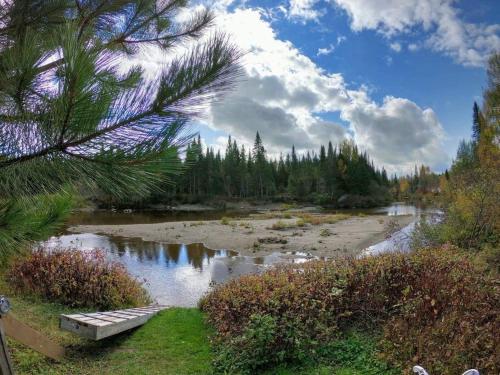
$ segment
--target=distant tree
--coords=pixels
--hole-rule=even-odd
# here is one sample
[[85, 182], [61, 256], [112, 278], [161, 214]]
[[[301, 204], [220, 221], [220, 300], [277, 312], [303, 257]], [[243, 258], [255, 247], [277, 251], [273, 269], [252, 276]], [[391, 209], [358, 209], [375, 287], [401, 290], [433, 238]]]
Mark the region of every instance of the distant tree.
[[[294, 147], [285, 157], [281, 154], [277, 160], [268, 157], [262, 138], [258, 132], [252, 149], [247, 151], [242, 145], [240, 149], [235, 139], [229, 136], [224, 157], [219, 152], [215, 155], [213, 149], [209, 148], [204, 153], [199, 138], [188, 146], [185, 158], [182, 164], [185, 171], [181, 176], [174, 177], [175, 186], [169, 193], [170, 198], [193, 200], [212, 197], [241, 198], [251, 197], [266, 198], [286, 195], [294, 199], [311, 201], [322, 204], [337, 205], [339, 198], [343, 195], [352, 195], [354, 205], [373, 205], [386, 203], [390, 188], [395, 191], [397, 182], [389, 181], [385, 169], [377, 169], [366, 153], [359, 153], [357, 146], [352, 142], [343, 143], [337, 148], [330, 143], [327, 152], [325, 146], [320, 146], [319, 153], [308, 151], [299, 156]], [[425, 166], [426, 184], [431, 187], [434, 177]], [[404, 182], [417, 184], [415, 177], [405, 177]], [[393, 196], [400, 196], [397, 190]]]
[[254, 164], [254, 174], [255, 182], [257, 187], [258, 195], [262, 198], [269, 189], [269, 185], [271, 177], [269, 172], [270, 172], [268, 164], [266, 157], [266, 152], [261, 139], [259, 133], [257, 131], [252, 153]]
[[474, 142], [478, 143], [481, 135], [481, 129], [483, 120], [481, 112], [476, 102], [474, 102], [473, 109], [473, 123], [472, 134], [472, 138]]

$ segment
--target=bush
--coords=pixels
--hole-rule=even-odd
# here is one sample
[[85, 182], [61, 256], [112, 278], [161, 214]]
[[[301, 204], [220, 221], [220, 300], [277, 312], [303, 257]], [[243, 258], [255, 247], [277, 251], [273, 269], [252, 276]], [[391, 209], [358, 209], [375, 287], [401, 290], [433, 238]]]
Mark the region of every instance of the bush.
[[41, 248], [34, 251], [26, 257], [16, 259], [7, 271], [7, 279], [9, 283], [23, 293], [29, 293], [46, 299], [51, 302], [57, 302], [74, 307], [86, 307], [106, 310], [126, 307], [146, 305], [151, 302], [149, 296], [138, 281], [130, 276], [122, 264], [108, 261], [103, 251], [97, 250], [86, 252], [72, 249], [47, 251]]
[[221, 220], [221, 224], [224, 225], [230, 225], [231, 221], [232, 220], [228, 217], [222, 217]]
[[277, 230], [285, 230], [290, 228], [293, 227], [293, 224], [284, 222], [280, 220], [272, 224], [272, 226], [268, 229]]
[[223, 373], [228, 373], [251, 374], [264, 364], [268, 364], [274, 362], [279, 362], [278, 358], [282, 358], [286, 353], [276, 353], [273, 349], [276, 333], [277, 323], [275, 318], [268, 316], [252, 315], [242, 334], [231, 339], [230, 345], [223, 345], [218, 348], [214, 361], [214, 365], [215, 369]]
[[375, 331], [380, 330], [384, 333], [382, 343], [387, 360], [398, 366], [409, 368], [418, 361], [432, 373], [453, 374], [475, 366], [487, 373], [499, 373], [500, 359], [494, 355], [499, 343], [495, 335], [500, 329], [499, 296], [495, 280], [478, 272], [470, 258], [454, 250], [445, 248], [436, 250], [423, 250], [410, 254], [394, 254], [356, 259], [312, 262], [299, 266], [288, 266], [270, 270], [261, 275], [247, 275], [217, 287], [200, 302], [200, 306], [207, 314], [209, 322], [216, 328], [218, 346], [228, 348], [241, 357], [252, 356], [251, 352], [245, 353], [246, 348], [252, 348], [257, 342], [241, 344], [234, 339], [242, 336], [254, 340], [244, 332], [251, 326], [252, 316], [269, 317], [275, 324], [272, 328], [272, 340], [266, 344], [266, 355], [258, 365], [264, 367], [278, 361], [295, 361], [307, 356], [315, 356], [320, 349], [354, 326], [364, 325]]
[[327, 228], [323, 228], [320, 232], [320, 236], [325, 237], [331, 236], [332, 234], [332, 232]]

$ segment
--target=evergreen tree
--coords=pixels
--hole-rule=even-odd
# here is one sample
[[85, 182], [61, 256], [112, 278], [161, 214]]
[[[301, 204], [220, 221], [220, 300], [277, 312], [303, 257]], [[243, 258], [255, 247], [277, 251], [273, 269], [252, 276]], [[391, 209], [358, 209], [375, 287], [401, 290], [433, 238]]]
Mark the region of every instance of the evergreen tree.
[[[191, 200], [204, 197], [209, 199], [216, 196], [230, 198], [236, 197], [243, 198], [250, 197], [263, 198], [287, 194], [293, 199], [311, 201], [323, 204], [338, 205], [338, 199], [344, 195], [350, 195], [357, 206], [380, 204], [386, 202], [390, 187], [396, 197], [406, 193], [409, 189], [400, 189], [399, 180], [394, 176], [390, 182], [384, 169], [377, 169], [366, 153], [360, 153], [354, 142], [343, 142], [339, 147], [339, 153], [330, 142], [327, 152], [325, 147], [321, 146], [318, 154], [313, 151], [308, 151], [299, 156], [293, 145], [291, 152], [285, 155], [281, 154], [278, 160], [268, 158], [260, 133], [257, 133], [252, 149], [247, 151], [245, 147], [239, 148], [236, 140], [229, 136], [224, 157], [218, 152], [215, 157], [212, 148], [203, 153], [200, 138], [189, 145], [183, 163], [186, 172], [177, 178], [174, 194], [177, 198]], [[404, 177], [404, 183], [409, 182], [417, 191], [421, 183], [426, 183], [426, 189], [434, 183], [434, 176], [427, 167], [422, 167], [416, 176]], [[425, 180], [419, 180], [419, 174], [425, 176]]]
[[482, 121], [481, 117], [482, 117], [479, 107], [476, 102], [474, 102], [473, 109], [473, 123], [472, 134], [472, 138], [475, 143], [478, 143], [480, 138], [481, 132], [481, 125]]
[[[145, 195], [160, 185], [164, 176], [179, 171], [177, 152], [190, 139], [182, 133], [189, 120], [210, 100], [218, 97], [230, 86], [238, 72], [238, 53], [223, 34], [215, 34], [202, 44], [198, 43], [183, 56], [174, 57], [162, 70], [154, 83], [146, 81], [138, 65], [123, 73], [119, 67], [126, 59], [138, 56], [142, 46], [155, 46], [163, 52], [170, 52], [181, 43], [204, 35], [213, 18], [212, 12], [204, 10], [194, 13], [186, 23], [176, 22], [176, 15], [186, 7], [186, 2], [174, 0], [159, 2], [155, 0], [38, 1], [24, 0], [9, 1], [1, 0], [0, 8], [0, 252], [26, 240], [39, 238], [47, 233], [42, 227], [57, 223], [68, 205], [38, 197], [47, 194], [61, 194], [76, 187], [89, 192], [99, 190], [114, 196]], [[37, 218], [37, 222], [25, 222], [14, 230], [11, 224], [27, 217]], [[38, 216], [25, 214], [44, 202], [49, 206], [40, 207]]]
[[266, 152], [259, 134], [257, 131], [253, 149], [253, 158], [255, 169], [254, 178], [255, 176], [255, 183], [257, 187], [258, 195], [261, 197], [263, 197], [268, 187], [267, 185], [269, 178], [269, 171], [266, 158]]

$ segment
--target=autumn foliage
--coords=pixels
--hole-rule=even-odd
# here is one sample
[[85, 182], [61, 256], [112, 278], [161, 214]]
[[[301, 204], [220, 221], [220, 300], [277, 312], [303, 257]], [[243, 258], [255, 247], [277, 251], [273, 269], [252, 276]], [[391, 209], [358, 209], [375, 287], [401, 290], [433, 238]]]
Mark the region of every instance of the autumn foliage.
[[[407, 372], [417, 362], [433, 373], [446, 374], [462, 373], [467, 368], [476, 367], [487, 373], [499, 373], [500, 359], [496, 352], [500, 344], [497, 333], [500, 329], [500, 301], [498, 286], [493, 279], [478, 273], [469, 256], [445, 248], [435, 250], [423, 250], [410, 254], [391, 254], [360, 259], [312, 262], [298, 267], [291, 266], [272, 269], [261, 275], [249, 275], [217, 287], [201, 301], [200, 305], [217, 331], [215, 342], [231, 355], [231, 363], [224, 369], [230, 372], [239, 366], [252, 365], [250, 372], [266, 366], [318, 355], [323, 347], [353, 327], [363, 327], [382, 332], [380, 344], [386, 360]], [[260, 363], [248, 363], [244, 359], [253, 357], [247, 352], [263, 345], [265, 348], [260, 355]]]
[[8, 282], [21, 292], [36, 295], [52, 302], [58, 302], [69, 306], [80, 307], [90, 307], [100, 309], [110, 309], [144, 305], [150, 302], [147, 292], [143, 288], [140, 282], [130, 276], [123, 265], [106, 259], [104, 252], [97, 250], [86, 252], [71, 249], [50, 251], [40, 248], [26, 257], [22, 257], [13, 262], [7, 274]]

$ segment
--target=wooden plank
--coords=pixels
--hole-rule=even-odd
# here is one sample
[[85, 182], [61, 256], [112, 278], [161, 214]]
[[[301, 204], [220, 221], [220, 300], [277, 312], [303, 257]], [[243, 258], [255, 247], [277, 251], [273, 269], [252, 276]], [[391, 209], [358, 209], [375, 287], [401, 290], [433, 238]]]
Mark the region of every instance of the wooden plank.
[[94, 325], [89, 325], [83, 322], [78, 322], [66, 316], [62, 315], [60, 318], [60, 328], [77, 334], [82, 337], [95, 340], [97, 327]]
[[32, 349], [45, 355], [57, 361], [60, 361], [64, 358], [65, 348], [52, 341], [42, 334], [25, 324], [19, 321], [12, 316], [12, 314], [6, 314], [0, 318], [3, 322], [5, 331], [6, 334], [16, 340]]
[[2, 317], [4, 316], [0, 314], [0, 371], [2, 375], [13, 375], [14, 373], [10, 356], [7, 346], [6, 338], [5, 333]]
[[105, 313], [100, 313], [105, 316], [118, 318], [125, 319], [129, 319], [135, 316], [136, 315], [127, 315], [122, 313], [116, 312], [103, 312]]
[[119, 310], [107, 312], [85, 313], [66, 315], [61, 315], [60, 324], [61, 329], [64, 329], [93, 340], [99, 340], [139, 326], [145, 323], [153, 316], [166, 307], [164, 306], [151, 306], [149, 307]]
[[126, 320], [122, 318], [120, 319], [116, 318], [109, 317], [102, 314], [97, 314], [99, 315], [92, 315], [92, 318], [95, 320], [99, 320], [107, 322], [115, 323], [120, 322], [124, 320]]

